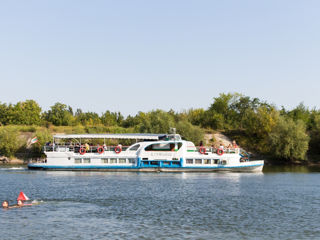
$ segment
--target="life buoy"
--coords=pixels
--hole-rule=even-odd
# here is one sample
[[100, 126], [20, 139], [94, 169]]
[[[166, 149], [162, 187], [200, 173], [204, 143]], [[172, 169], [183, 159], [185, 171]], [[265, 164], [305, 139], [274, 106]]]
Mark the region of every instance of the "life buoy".
[[205, 147], [201, 147], [200, 146], [199, 151], [201, 154], [205, 154], [206, 152], [206, 148]]
[[86, 149], [82, 147], [79, 149], [79, 153], [82, 155], [84, 155], [86, 153]]
[[218, 149], [217, 152], [218, 155], [220, 156], [224, 154], [224, 153], [223, 149]]
[[122, 150], [122, 147], [120, 146], [116, 146], [114, 150], [115, 152], [115, 153], [119, 154]]
[[104, 153], [104, 148], [101, 146], [97, 148], [97, 152], [100, 154]]

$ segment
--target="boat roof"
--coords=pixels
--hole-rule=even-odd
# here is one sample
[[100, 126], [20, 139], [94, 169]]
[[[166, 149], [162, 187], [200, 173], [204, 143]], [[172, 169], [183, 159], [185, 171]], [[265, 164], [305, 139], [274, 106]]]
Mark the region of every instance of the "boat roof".
[[76, 138], [81, 139], [79, 138], [86, 139], [131, 139], [150, 140], [158, 140], [163, 137], [167, 136], [167, 134], [149, 134], [131, 133], [128, 133], [124, 134], [64, 134], [54, 135], [53, 137], [57, 139], [72, 139]]

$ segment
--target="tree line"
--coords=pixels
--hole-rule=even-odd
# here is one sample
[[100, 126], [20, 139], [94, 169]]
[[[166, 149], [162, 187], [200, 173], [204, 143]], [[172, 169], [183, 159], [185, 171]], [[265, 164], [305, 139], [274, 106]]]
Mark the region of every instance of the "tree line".
[[[14, 104], [0, 103], [0, 152], [9, 152], [4, 150], [9, 134], [7, 126], [15, 125], [40, 126], [48, 129], [52, 126], [69, 126], [79, 130], [79, 133], [105, 132], [110, 131], [121, 132], [166, 133], [170, 128], [175, 127], [178, 133], [182, 135], [184, 139], [191, 140], [197, 144], [203, 140], [205, 131], [220, 131], [237, 140], [240, 145], [249, 150], [278, 159], [292, 161], [298, 160], [302, 161], [308, 160], [307, 156], [320, 154], [320, 111], [316, 109], [310, 109], [302, 104], [291, 110], [287, 110], [283, 107], [279, 110], [275, 105], [237, 93], [223, 93], [214, 98], [209, 108], [190, 109], [181, 112], [157, 110], [146, 112], [139, 112], [135, 115], [125, 117], [119, 112], [106, 111], [101, 114], [93, 112], [84, 112], [80, 109], [73, 110], [71, 106], [61, 103], [56, 103], [47, 111], [43, 111], [38, 103], [33, 100], [28, 100]], [[43, 130], [37, 133], [44, 142]]]

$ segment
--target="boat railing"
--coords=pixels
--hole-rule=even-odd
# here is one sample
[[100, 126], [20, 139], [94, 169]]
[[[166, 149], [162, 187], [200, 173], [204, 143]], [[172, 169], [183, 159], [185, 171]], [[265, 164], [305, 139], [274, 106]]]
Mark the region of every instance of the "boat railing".
[[[219, 148], [203, 146], [194, 146], [196, 147], [191, 146], [189, 147], [187, 147], [187, 151], [190, 152], [201, 152], [201, 149], [205, 148], [205, 153], [218, 153], [216, 152], [220, 149]], [[233, 154], [239, 154], [241, 150], [240, 148], [224, 148], [223, 151], [224, 153]]]
[[[44, 146], [43, 149], [44, 152], [70, 152], [79, 153], [80, 149], [81, 148], [82, 148], [86, 149], [86, 153], [98, 153], [98, 148], [100, 148], [102, 147], [104, 151], [111, 151], [109, 152], [115, 151], [116, 148], [120, 146], [89, 146], [89, 148], [85, 148], [87, 147], [83, 145], [82, 146], [64, 145], [55, 145], [53, 146]], [[121, 151], [125, 151], [131, 146], [121, 146]]]

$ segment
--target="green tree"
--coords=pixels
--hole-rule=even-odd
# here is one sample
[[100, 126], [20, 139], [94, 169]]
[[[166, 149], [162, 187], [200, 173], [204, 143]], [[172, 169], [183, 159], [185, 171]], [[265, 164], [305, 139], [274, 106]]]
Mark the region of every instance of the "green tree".
[[67, 105], [61, 103], [57, 103], [54, 105], [50, 107], [52, 108], [48, 111], [44, 113], [44, 119], [49, 122], [57, 126], [69, 126], [73, 125], [74, 121], [74, 118], [72, 114], [72, 108], [67, 106]]
[[93, 112], [87, 112], [85, 113], [81, 112], [80, 114], [78, 111], [75, 117], [76, 121], [81, 124], [86, 126], [87, 125], [97, 125], [101, 123], [101, 122], [100, 118], [98, 114]]
[[176, 129], [178, 134], [179, 133], [182, 137], [183, 139], [191, 141], [196, 144], [199, 144], [204, 138], [204, 131], [199, 126], [195, 126], [190, 123], [191, 122], [185, 121], [181, 121], [176, 124]]
[[102, 123], [106, 126], [119, 126], [121, 125], [124, 118], [121, 114], [120, 112], [114, 112], [106, 111], [100, 118]]
[[287, 111], [287, 116], [291, 118], [295, 121], [301, 120], [302, 121], [307, 125], [309, 124], [310, 118], [310, 112], [308, 108], [303, 105], [305, 104], [301, 103], [297, 106], [297, 107], [292, 110], [288, 112]]
[[175, 124], [174, 118], [168, 113], [164, 111], [160, 110], [155, 110], [145, 114], [140, 112], [138, 118], [140, 118], [140, 124], [136, 127], [138, 131], [138, 132], [147, 133], [167, 133], [171, 127], [173, 127]]
[[306, 132], [306, 127], [303, 121], [299, 120], [294, 122], [291, 118], [280, 117], [277, 123], [273, 129], [269, 136], [269, 141], [271, 149], [271, 153], [274, 157], [287, 159], [290, 160], [306, 160], [306, 155], [308, 148], [309, 137]]
[[39, 125], [41, 122], [41, 108], [38, 104], [38, 103], [33, 100], [27, 100], [24, 102], [19, 102], [12, 108], [11, 109], [12, 118], [11, 119], [11, 124], [24, 125]]
[[195, 125], [199, 126], [203, 124], [203, 122], [205, 115], [205, 110], [201, 108], [197, 108], [199, 109], [191, 109], [186, 112], [188, 121], [194, 125]]
[[8, 116], [8, 107], [5, 103], [1, 104], [0, 102], [0, 126], [5, 125], [9, 124], [8, 123], [7, 114]]
[[309, 131], [310, 137], [310, 152], [319, 154], [320, 152], [320, 111], [313, 110], [311, 113], [310, 118], [310, 127]]

